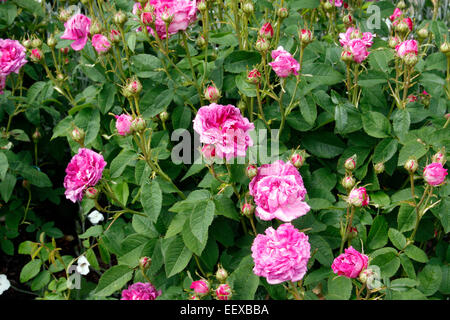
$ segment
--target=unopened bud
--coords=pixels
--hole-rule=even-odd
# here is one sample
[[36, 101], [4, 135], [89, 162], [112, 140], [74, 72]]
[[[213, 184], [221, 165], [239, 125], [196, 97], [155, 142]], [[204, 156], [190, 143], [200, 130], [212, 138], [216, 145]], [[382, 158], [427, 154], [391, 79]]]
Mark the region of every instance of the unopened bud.
[[69, 48], [67, 47], [65, 48], [60, 48], [60, 52], [64, 55], [67, 55], [69, 51]]
[[128, 19], [126, 14], [124, 12], [120, 11], [118, 11], [114, 16], [114, 22], [116, 25], [121, 26], [125, 23], [126, 23], [127, 19]]
[[138, 79], [136, 78], [132, 78], [127, 80], [127, 83], [124, 89], [123, 90], [123, 95], [128, 98], [139, 94], [142, 90], [142, 85]]
[[217, 103], [221, 96], [221, 94], [219, 90], [218, 90], [216, 86], [212, 85], [210, 86], [209, 86], [205, 89], [204, 94], [205, 99], [213, 103]]
[[23, 46], [27, 49], [31, 48], [31, 40], [27, 39], [22, 42]]
[[429, 35], [428, 29], [427, 28], [423, 28], [421, 29], [417, 32], [418, 38], [424, 40], [422, 39], [426, 39]]
[[343, 22], [346, 26], [349, 26], [353, 24], [353, 19], [351, 15], [352, 14], [348, 14], [346, 15], [342, 18]]
[[133, 120], [132, 120], [130, 129], [134, 132], [141, 132], [145, 130], [146, 128], [146, 122], [143, 118], [139, 117], [138, 117]]
[[312, 32], [308, 29], [301, 29], [300, 38], [301, 43], [305, 46], [306, 45], [307, 45], [313, 41], [313, 37]]
[[84, 141], [85, 133], [83, 129], [76, 127], [72, 130], [71, 135], [71, 136], [74, 141], [78, 143], [83, 143]]
[[56, 46], [57, 42], [56, 38], [52, 35], [48, 38], [47, 43], [47, 44], [50, 48], [54, 48]]
[[255, 207], [250, 203], [244, 203], [244, 204], [242, 208], [241, 213], [245, 216], [250, 218], [253, 215]]
[[268, 22], [264, 24], [259, 31], [259, 36], [267, 39], [271, 39], [273, 37], [274, 33], [274, 31], [272, 25]]
[[342, 50], [341, 56], [341, 60], [348, 64], [352, 62], [353, 60], [353, 56], [352, 52], [345, 50], [343, 52]]
[[43, 54], [41, 50], [37, 48], [33, 49], [32, 50], [30, 56], [31, 61], [36, 62], [38, 62], [42, 60], [43, 56]]
[[409, 31], [410, 30], [408, 25], [405, 20], [401, 20], [395, 27], [395, 30], [400, 33], [403, 34]]
[[224, 268], [220, 267], [219, 267], [215, 275], [217, 280], [221, 282], [222, 283], [224, 283], [228, 277], [228, 273]]
[[120, 31], [116, 30], [117, 29], [112, 29], [109, 34], [110, 41], [113, 43], [117, 43], [120, 42], [121, 38], [121, 36]]
[[100, 23], [98, 21], [94, 20], [95, 21], [92, 21], [90, 29], [90, 34], [92, 34], [93, 35], [102, 33], [102, 27]]
[[305, 159], [304, 154], [302, 153], [295, 153], [291, 156], [290, 161], [296, 168], [299, 168], [303, 166]]
[[162, 122], [166, 122], [169, 118], [169, 113], [166, 111], [162, 111], [159, 115], [159, 117]]
[[355, 185], [356, 182], [353, 176], [345, 176], [341, 181], [341, 183], [344, 188], [348, 190], [352, 189]]
[[197, 3], [197, 9], [201, 12], [205, 11], [207, 8], [206, 0], [203, 0]]
[[247, 177], [251, 180], [252, 179], [257, 175], [258, 171], [258, 170], [256, 166], [251, 164], [252, 165], [249, 165], [246, 169], [246, 173]]
[[90, 187], [87, 189], [86, 190], [85, 194], [88, 199], [97, 199], [99, 194], [98, 190], [94, 187]]
[[412, 174], [413, 173], [417, 171], [418, 167], [418, 163], [416, 159], [415, 158], [412, 158], [408, 159], [404, 166], [404, 167], [408, 172]]
[[440, 47], [440, 51], [448, 56], [449, 56], [450, 52], [450, 43], [446, 41], [442, 43]]
[[169, 24], [173, 21], [174, 15], [172, 14], [167, 10], [165, 10], [160, 16], [161, 20], [167, 24]]
[[288, 12], [287, 8], [279, 8], [277, 12], [277, 16], [282, 19], [284, 19], [288, 17], [289, 16], [289, 12]]
[[400, 42], [399, 38], [397, 37], [390, 37], [388, 43], [389, 47], [393, 49], [395, 49], [395, 48]]
[[202, 147], [201, 152], [203, 156], [206, 160], [212, 160], [215, 156], [215, 146], [211, 144], [207, 144]]
[[411, 66], [417, 65], [418, 59], [417, 55], [413, 52], [412, 52], [407, 54], [403, 57], [403, 61], [404, 61], [406, 65]]
[[141, 257], [139, 261], [139, 267], [144, 270], [148, 269], [151, 265], [152, 261], [152, 259], [148, 257]]
[[31, 46], [34, 48], [40, 48], [42, 45], [42, 41], [38, 38], [36, 38], [31, 41]]
[[329, 12], [333, 9], [333, 5], [327, 0], [326, 1], [323, 5], [324, 10], [328, 12]]
[[245, 14], [250, 15], [254, 12], [254, 7], [252, 2], [250, 1], [243, 3], [242, 9]]
[[385, 168], [385, 166], [383, 162], [379, 162], [374, 165], [374, 168], [375, 174], [380, 174], [384, 172]]
[[32, 135], [32, 138], [34, 142], [37, 142], [39, 139], [40, 141], [41, 135], [38, 128], [36, 128], [36, 129]]
[[259, 38], [256, 43], [255, 46], [256, 50], [260, 52], [267, 52], [270, 47], [270, 43], [264, 38]]
[[345, 169], [349, 171], [353, 171], [356, 167], [356, 162], [357, 158], [356, 154], [346, 160], [344, 164]]
[[196, 45], [200, 48], [203, 49], [206, 45], [206, 41], [203, 35], [199, 35], [199, 36], [196, 41]]
[[406, 8], [406, 3], [402, 0], [397, 3], [397, 8], [398, 8], [402, 10]]
[[247, 79], [250, 83], [257, 84], [259, 83], [261, 78], [261, 73], [256, 69], [254, 69], [250, 71], [247, 76]]
[[446, 163], [446, 160], [445, 147], [444, 147], [432, 157], [432, 162], [441, 163], [443, 165], [447, 164]]
[[22, 182], [22, 187], [26, 189], [29, 189], [30, 188], [30, 184], [29, 180], [24, 179]]
[[71, 12], [68, 10], [62, 9], [59, 14], [59, 17], [58, 17], [60, 21], [64, 23], [65, 22], [66, 22], [70, 19], [71, 15]]

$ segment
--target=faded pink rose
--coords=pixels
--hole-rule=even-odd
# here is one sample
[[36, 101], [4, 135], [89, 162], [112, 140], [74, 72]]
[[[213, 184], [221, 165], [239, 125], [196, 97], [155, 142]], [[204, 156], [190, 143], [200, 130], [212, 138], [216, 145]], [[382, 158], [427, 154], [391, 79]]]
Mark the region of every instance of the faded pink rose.
[[351, 246], [347, 249], [345, 249], [345, 252], [340, 255], [336, 258], [334, 260], [331, 267], [335, 274], [344, 276], [350, 278], [357, 278], [361, 272], [363, 270], [367, 268], [368, 262], [369, 259], [367, 255], [361, 253], [356, 250]]
[[416, 55], [418, 54], [418, 44], [416, 40], [406, 40], [395, 47], [395, 49], [399, 57], [405, 57], [407, 54], [412, 53]]
[[92, 38], [92, 44], [95, 49], [98, 53], [102, 53], [107, 51], [110, 49], [111, 45], [110, 41], [104, 35], [100, 34], [95, 34]]
[[0, 76], [6, 77], [8, 75], [13, 72], [18, 74], [20, 69], [27, 63], [26, 56], [26, 49], [21, 45], [19, 41], [15, 40], [7, 39], [0, 39]]
[[277, 49], [272, 51], [271, 56], [274, 61], [268, 64], [273, 68], [274, 72], [281, 78], [289, 77], [291, 74], [298, 75], [298, 71], [300, 70], [300, 65], [292, 56], [289, 52], [285, 51], [283, 47], [279, 46]]
[[359, 187], [361, 188], [356, 188], [352, 189], [348, 197], [348, 203], [352, 205], [357, 207], [366, 206], [369, 204], [370, 199], [365, 188], [363, 187]]
[[125, 136], [130, 133], [131, 124], [133, 119], [132, 120], [132, 116], [126, 114], [122, 114], [119, 116], [115, 115], [116, 121], [116, 128], [120, 136]]
[[80, 148], [75, 156], [71, 160], [66, 169], [66, 175], [64, 179], [65, 194], [66, 198], [74, 202], [82, 200], [85, 191], [88, 187], [95, 186], [102, 177], [102, 172], [106, 165], [103, 156], [91, 150], [83, 148]]
[[250, 193], [254, 198], [255, 204], [257, 205], [255, 215], [262, 220], [268, 221], [276, 218], [285, 222], [289, 222], [297, 218], [306, 214], [310, 209], [309, 205], [303, 201], [307, 192], [304, 186], [302, 178], [297, 169], [292, 163], [279, 160], [271, 164], [265, 164], [260, 167], [257, 174], [250, 183], [249, 187]]
[[437, 162], [433, 162], [424, 168], [423, 175], [424, 180], [430, 185], [433, 186], [437, 186], [443, 184], [448, 174], [447, 170], [443, 167], [442, 163]]
[[251, 248], [252, 252], [252, 257], [255, 264], [253, 271], [256, 275], [265, 277], [269, 284], [278, 284], [287, 281], [291, 281], [295, 282], [301, 280], [307, 272], [307, 264], [310, 257], [310, 245], [308, 241], [308, 236], [298, 230], [290, 223], [286, 223], [279, 226], [276, 230], [270, 227], [265, 230], [265, 235], [259, 233], [254, 240]]
[[247, 148], [254, 144], [248, 132], [254, 129], [254, 125], [248, 121], [248, 119], [242, 116], [239, 109], [231, 105], [221, 105], [214, 103], [200, 108], [193, 122], [194, 129], [200, 136], [200, 142], [209, 145], [214, 145], [215, 149], [215, 154], [220, 158], [225, 158], [228, 160], [234, 157], [245, 157]]
[[138, 282], [129, 286], [128, 289], [123, 290], [121, 300], [155, 300], [157, 297], [161, 295], [161, 291], [156, 290], [156, 288], [150, 283], [144, 283]]
[[329, 1], [332, 5], [333, 3], [333, 1], [334, 1], [334, 5], [337, 7], [341, 7], [343, 3], [343, 2], [342, 0], [330, 0]]
[[227, 284], [221, 284], [215, 291], [215, 293], [217, 300], [230, 300], [232, 296], [232, 292], [231, 287]]
[[190, 287], [190, 289], [193, 289], [195, 294], [202, 296], [208, 294], [210, 289], [209, 284], [206, 280], [196, 280], [198, 281], [193, 281]]
[[[187, 29], [189, 25], [197, 20], [197, 8], [196, 1], [186, 0], [149, 0], [148, 4], [154, 8], [155, 22], [156, 31], [160, 39], [165, 39], [167, 35], [166, 32], [166, 23], [163, 19], [169, 18], [171, 21], [168, 28], [168, 33], [169, 37], [179, 32]], [[141, 6], [138, 2], [133, 9], [133, 12], [138, 12]], [[147, 27], [150, 33], [154, 36], [154, 31], [149, 25]], [[141, 28], [137, 29], [141, 31]]]
[[87, 42], [90, 28], [91, 24], [91, 19], [82, 14], [76, 14], [69, 19], [64, 25], [65, 29], [64, 33], [61, 37], [61, 39], [73, 40], [75, 41], [71, 44], [72, 50], [79, 51], [83, 49]]

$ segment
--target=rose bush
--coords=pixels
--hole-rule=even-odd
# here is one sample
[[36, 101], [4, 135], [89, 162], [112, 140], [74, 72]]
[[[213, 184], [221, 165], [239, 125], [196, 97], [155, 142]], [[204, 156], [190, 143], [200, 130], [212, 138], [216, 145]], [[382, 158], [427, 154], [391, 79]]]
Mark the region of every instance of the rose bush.
[[[446, 161], [450, 143], [450, 48], [448, 30], [448, 7], [437, 0], [420, 4], [402, 1], [264, 0], [111, 0], [55, 1], [11, 0], [0, 2], [0, 243], [5, 259], [0, 256], [1, 294], [10, 294], [18, 287], [32, 292], [41, 299], [111, 299], [122, 300], [199, 299], [298, 299], [447, 299], [450, 292], [449, 264], [450, 194]], [[10, 261], [21, 261], [27, 260], [14, 277]]]

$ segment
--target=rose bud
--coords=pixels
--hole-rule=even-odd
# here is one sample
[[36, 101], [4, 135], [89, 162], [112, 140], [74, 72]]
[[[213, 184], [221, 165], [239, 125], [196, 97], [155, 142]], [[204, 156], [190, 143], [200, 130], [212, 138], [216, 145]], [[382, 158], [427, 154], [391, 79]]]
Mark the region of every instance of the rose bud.
[[127, 84], [123, 90], [123, 95], [128, 98], [139, 94], [142, 90], [142, 85], [138, 79], [136, 78], [132, 78], [127, 80]]
[[243, 207], [242, 205], [241, 213], [245, 216], [249, 218], [253, 215], [255, 208], [251, 203], [244, 203]]
[[41, 50], [36, 48], [31, 50], [30, 59], [34, 62], [38, 62], [42, 60], [43, 54]]
[[353, 19], [351, 15], [352, 14], [348, 14], [346, 15], [342, 18], [343, 22], [346, 26], [349, 26], [353, 24]]
[[412, 158], [408, 159], [404, 166], [404, 167], [408, 172], [412, 174], [413, 173], [417, 171], [418, 167], [418, 163], [416, 159], [415, 158]]
[[148, 25], [152, 23], [153, 19], [153, 13], [149, 12], [143, 12], [141, 15], [141, 20], [143, 24]]
[[406, 3], [402, 0], [398, 2], [397, 7], [398, 8], [402, 10], [406, 8]]
[[199, 1], [197, 4], [197, 9], [202, 12], [206, 10], [207, 8], [206, 0], [201, 0], [203, 1]]
[[204, 279], [201, 280], [193, 281], [190, 287], [190, 289], [192, 289], [194, 290], [194, 294], [200, 297], [206, 296], [209, 292], [210, 290], [210, 286], [208, 281]]
[[448, 174], [447, 169], [443, 168], [443, 167], [442, 163], [440, 163], [434, 162], [425, 167], [423, 173], [423, 177], [426, 183], [427, 182], [429, 185], [434, 186], [438, 186], [444, 183], [445, 179]]
[[287, 8], [279, 8], [277, 12], [277, 16], [281, 18], [282, 19], [284, 19], [288, 17], [289, 16], [289, 12], [288, 12]]
[[174, 17], [174, 15], [172, 14], [170, 14], [169, 10], [165, 10], [160, 16], [161, 20], [167, 24], [169, 24], [173, 21]]
[[60, 12], [58, 17], [60, 21], [64, 23], [65, 22], [66, 22], [70, 19], [72, 15], [70, 11], [64, 9], [63, 8]]
[[221, 284], [215, 291], [215, 295], [217, 300], [230, 300], [232, 296], [232, 292], [231, 287], [227, 284]]
[[31, 48], [31, 40], [27, 39], [22, 42], [22, 43], [24, 47], [28, 49]]
[[47, 40], [47, 44], [50, 48], [54, 48], [56, 46], [57, 42], [57, 41], [53, 35], [51, 35]]
[[261, 73], [256, 69], [252, 69], [248, 74], [247, 79], [250, 83], [257, 84], [259, 83], [261, 78]]
[[290, 157], [290, 162], [297, 168], [299, 168], [303, 166], [305, 159], [303, 154], [295, 153]]
[[133, 120], [132, 120], [130, 129], [131, 129], [132, 132], [143, 132], [146, 128], [146, 122], [143, 118], [139, 117], [138, 117]]
[[213, 103], [217, 103], [221, 96], [221, 94], [220, 92], [215, 85], [210, 85], [212, 86], [209, 86], [205, 89], [204, 94], [205, 99]]
[[448, 56], [450, 53], [450, 43], [446, 41], [442, 43], [440, 47], [440, 51]]
[[308, 29], [301, 29], [300, 38], [300, 40], [303, 45], [307, 45], [313, 41], [313, 37], [312, 32]]
[[164, 111], [160, 113], [159, 116], [159, 117], [162, 122], [166, 122], [169, 118], [169, 113], [166, 111]]
[[347, 200], [348, 203], [356, 207], [366, 206], [368, 205], [370, 200], [365, 188], [361, 187], [356, 189], [354, 188], [350, 193]]
[[256, 50], [260, 52], [267, 52], [270, 47], [270, 43], [264, 38], [260, 38], [256, 41], [255, 48]]
[[403, 34], [409, 31], [410, 31], [410, 29], [407, 21], [403, 20], [402, 20], [395, 26], [395, 30], [400, 33]]
[[423, 40], [425, 39], [429, 36], [429, 32], [428, 32], [427, 28], [424, 28], [420, 29], [417, 33], [419, 39]]
[[348, 64], [349, 62], [350, 64], [353, 60], [353, 55], [351, 51], [343, 50], [341, 54], [341, 60]]
[[39, 139], [40, 141], [41, 135], [38, 128], [36, 128], [36, 129], [32, 135], [32, 138], [34, 142], [37, 142]]
[[432, 162], [441, 163], [443, 165], [445, 165], [446, 161], [445, 148], [442, 148], [442, 150], [436, 153], [432, 158]]
[[224, 283], [228, 277], [228, 273], [224, 268], [220, 267], [219, 267], [215, 275], [217, 280], [221, 282], [222, 283]]
[[242, 9], [245, 14], [250, 15], [254, 12], [254, 7], [252, 2], [250, 1], [243, 3]]
[[142, 270], [146, 270], [147, 269], [151, 266], [152, 260], [151, 258], [144, 256], [146, 257], [141, 257], [139, 261], [139, 266]]
[[116, 30], [117, 29], [112, 29], [109, 34], [109, 38], [112, 43], [119, 43], [121, 40], [121, 36], [120, 31]]
[[414, 53], [408, 53], [403, 57], [403, 61], [404, 61], [406, 65], [410, 66], [414, 66], [418, 62], [418, 58], [416, 54]]
[[344, 164], [345, 169], [349, 171], [353, 171], [356, 167], [356, 160], [357, 158], [356, 154], [346, 160]]
[[264, 24], [259, 31], [259, 33], [260, 37], [268, 39], [270, 39], [273, 37], [274, 33], [274, 31], [272, 25], [268, 22]]
[[385, 166], [383, 162], [379, 162], [374, 165], [374, 168], [375, 174], [380, 174], [384, 172], [385, 168]]
[[353, 176], [345, 176], [341, 181], [342, 186], [346, 189], [349, 190], [353, 188], [356, 182]]
[[67, 55], [69, 51], [69, 47], [65, 47], [67, 48], [60, 48], [60, 52], [64, 55]]
[[400, 44], [400, 41], [398, 37], [390, 37], [388, 43], [389, 47], [394, 49], [396, 46]]
[[121, 11], [118, 11], [114, 16], [114, 23], [119, 26], [122, 26], [127, 20], [128, 19], [125, 13]]
[[205, 159], [211, 159], [215, 157], [215, 149], [214, 145], [210, 144], [207, 144], [202, 147], [201, 151]]
[[71, 135], [72, 139], [76, 142], [81, 143], [84, 141], [85, 133], [83, 129], [76, 127], [72, 130]]
[[94, 35], [96, 34], [100, 34], [102, 31], [102, 27], [100, 23], [96, 20], [95, 20], [91, 22], [90, 33], [90, 34]]
[[332, 3], [331, 3], [327, 1], [324, 4], [323, 2], [323, 7], [325, 11], [330, 12], [333, 8], [333, 7]]
[[29, 180], [25, 179], [22, 181], [22, 187], [26, 189], [29, 189], [30, 188], [30, 184]]
[[90, 187], [87, 189], [86, 190], [85, 194], [88, 199], [97, 199], [99, 193], [97, 189], [94, 187]]
[[31, 46], [34, 48], [40, 48], [42, 45], [42, 41], [40, 39], [36, 38], [31, 41]]
[[199, 35], [199, 36], [196, 41], [196, 45], [200, 48], [203, 49], [206, 45], [206, 41], [203, 35]]
[[251, 180], [252, 179], [257, 175], [258, 171], [258, 170], [256, 166], [251, 164], [252, 165], [249, 165], [246, 169], [246, 173], [247, 177]]

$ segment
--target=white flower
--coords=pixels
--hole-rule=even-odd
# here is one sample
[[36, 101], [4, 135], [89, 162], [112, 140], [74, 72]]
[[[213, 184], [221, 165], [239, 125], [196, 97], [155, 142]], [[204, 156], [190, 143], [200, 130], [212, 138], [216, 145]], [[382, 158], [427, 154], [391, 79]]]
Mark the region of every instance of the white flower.
[[104, 220], [104, 216], [99, 212], [100, 211], [94, 210], [88, 216], [90, 222], [95, 225], [96, 224], [100, 223], [99, 222]]
[[78, 260], [77, 271], [79, 273], [82, 275], [87, 275], [89, 272], [89, 267], [90, 265], [88, 261], [85, 256], [81, 256]]
[[0, 274], [0, 295], [4, 293], [3, 292], [9, 289], [10, 287], [10, 283], [5, 274]]

